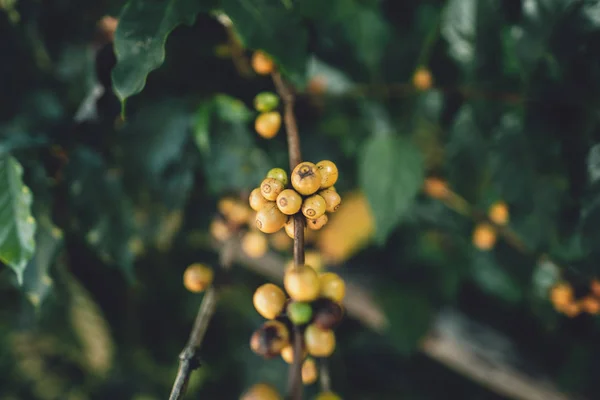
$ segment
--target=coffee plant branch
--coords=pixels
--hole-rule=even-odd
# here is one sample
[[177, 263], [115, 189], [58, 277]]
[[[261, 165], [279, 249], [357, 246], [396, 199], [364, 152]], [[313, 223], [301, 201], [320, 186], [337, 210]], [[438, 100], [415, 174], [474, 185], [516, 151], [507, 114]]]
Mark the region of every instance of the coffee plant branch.
[[[574, 398], [560, 392], [552, 383], [540, 376], [539, 371], [531, 371], [523, 366], [528, 365], [527, 360], [523, 360], [516, 349], [513, 351], [512, 360], [507, 357], [497, 357], [506, 353], [506, 343], [510, 343], [510, 339], [488, 327], [479, 325], [456, 311], [442, 310], [435, 317], [430, 330], [421, 341], [420, 350], [429, 357], [464, 376], [477, 382], [495, 392], [514, 400], [570, 400]], [[384, 335], [389, 328], [389, 322], [384, 312], [365, 288], [349, 279], [345, 279], [347, 289], [343, 304], [348, 316], [357, 320], [370, 329]], [[282, 283], [284, 274], [284, 260], [274, 252], [269, 252], [261, 258], [251, 259], [238, 247], [234, 256], [237, 263], [277, 283]]]
[[[284, 109], [284, 120], [288, 145], [290, 172], [302, 161], [299, 132], [294, 111], [295, 97], [294, 90], [282, 77], [279, 71], [275, 70], [272, 74], [272, 78], [277, 92], [282, 100]], [[302, 352], [302, 342], [301, 333], [298, 327], [294, 325], [294, 344], [293, 342], [294, 356], [293, 361], [289, 371], [288, 380], [288, 397], [292, 400], [302, 400], [303, 385], [301, 372]], [[305, 221], [302, 213], [298, 213], [293, 216], [294, 220], [294, 239], [293, 252], [294, 266], [297, 268], [304, 265], [305, 260], [304, 237]]]
[[[202, 342], [211, 320], [215, 312], [218, 300], [219, 288], [215, 283], [208, 288], [203, 298], [187, 343], [183, 350], [178, 357], [180, 361], [177, 375], [170, 395], [169, 400], [180, 400], [184, 396], [191, 373], [200, 366], [199, 357], [199, 352]], [[236, 239], [232, 238], [224, 244], [220, 251], [220, 264], [223, 270], [229, 270], [233, 262], [235, 254]]]

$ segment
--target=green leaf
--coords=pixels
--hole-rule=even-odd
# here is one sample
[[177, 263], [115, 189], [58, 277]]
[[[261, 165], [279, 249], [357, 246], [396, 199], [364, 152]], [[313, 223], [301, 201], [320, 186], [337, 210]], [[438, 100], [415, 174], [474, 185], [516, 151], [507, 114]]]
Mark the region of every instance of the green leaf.
[[260, 49], [272, 56], [283, 71], [295, 84], [304, 85], [308, 54], [307, 50], [308, 42], [308, 34], [299, 17], [292, 10], [287, 8], [282, 1], [262, 0], [223, 0], [220, 7], [232, 21], [235, 28], [246, 47], [256, 50]]
[[377, 289], [378, 297], [377, 295], [378, 302], [382, 307], [390, 323], [387, 334], [393, 346], [402, 353], [409, 354], [417, 349], [420, 340], [427, 332], [430, 326], [433, 316], [434, 310], [433, 306], [426, 296], [417, 290], [404, 288], [400, 288], [394, 284], [387, 287], [382, 287]]
[[14, 157], [5, 154], [0, 156], [0, 200], [0, 260], [12, 268], [16, 273], [19, 283], [23, 284], [23, 272], [28, 262], [33, 256], [35, 249], [35, 240], [36, 222], [31, 213], [32, 194], [30, 190], [22, 181], [23, 168]]
[[473, 253], [471, 273], [473, 278], [481, 288], [483, 290], [508, 302], [515, 303], [521, 300], [523, 295], [522, 291], [518, 282], [496, 262], [492, 255], [486, 252], [482, 252], [474, 250]]
[[165, 45], [168, 35], [179, 25], [184, 23], [189, 25], [193, 24], [197, 14], [201, 12], [210, 10], [213, 1], [187, 0], [170, 0], [158, 1], [130, 0], [124, 7], [119, 17], [119, 24], [115, 34], [114, 46], [117, 62], [112, 72], [113, 86], [114, 91], [122, 103], [129, 97], [142, 91], [146, 82], [147, 75], [161, 65], [165, 59]]
[[376, 228], [375, 240], [382, 245], [385, 240], [409, 209], [420, 189], [424, 178], [423, 161], [418, 149], [409, 140], [399, 137], [379, 135], [368, 139], [359, 161], [359, 182], [367, 197], [374, 215]]

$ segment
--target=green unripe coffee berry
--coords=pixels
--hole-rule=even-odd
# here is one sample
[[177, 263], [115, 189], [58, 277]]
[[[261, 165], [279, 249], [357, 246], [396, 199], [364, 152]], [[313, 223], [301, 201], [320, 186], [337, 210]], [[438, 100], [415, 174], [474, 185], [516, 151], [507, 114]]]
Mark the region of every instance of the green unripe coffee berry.
[[307, 323], [311, 320], [312, 316], [312, 308], [310, 304], [302, 302], [290, 302], [287, 308], [287, 315], [290, 320], [296, 325], [302, 325]]
[[267, 178], [273, 178], [279, 181], [285, 186], [287, 185], [288, 181], [288, 177], [286, 171], [281, 168], [272, 168], [267, 174]]
[[279, 97], [275, 94], [271, 92], [260, 92], [254, 99], [254, 106], [257, 111], [262, 112], [266, 112], [271, 111], [275, 109], [279, 106]]

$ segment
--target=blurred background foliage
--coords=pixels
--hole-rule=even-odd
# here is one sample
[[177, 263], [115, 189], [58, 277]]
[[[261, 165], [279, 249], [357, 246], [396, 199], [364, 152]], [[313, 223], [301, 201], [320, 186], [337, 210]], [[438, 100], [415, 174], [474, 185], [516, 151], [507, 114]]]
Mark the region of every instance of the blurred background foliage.
[[[572, 307], [556, 312], [548, 294], [558, 283], [574, 291], [574, 298], [587, 298], [592, 279], [598, 275], [600, 220], [599, 194], [600, 2], [589, 0], [330, 0], [258, 0], [80, 1], [0, 0], [0, 259], [5, 265], [0, 270], [0, 398], [8, 400], [165, 399], [177, 370], [177, 355], [185, 343], [201, 297], [182, 288], [182, 272], [192, 261], [218, 266], [218, 251], [208, 231], [220, 199], [227, 195], [246, 197], [271, 167], [288, 165], [284, 131], [268, 142], [254, 133], [252, 100], [259, 91], [274, 90], [270, 78], [254, 76], [247, 62], [252, 50], [264, 49], [299, 90], [296, 110], [305, 160], [330, 159], [338, 164], [344, 203], [327, 228], [309, 241], [327, 266], [367, 291], [387, 321], [379, 330], [350, 314], [338, 330], [338, 347], [330, 362], [333, 386], [345, 399], [499, 399], [497, 392], [419, 351], [441, 311], [449, 308], [500, 333], [514, 344], [511, 362], [554, 383], [556, 390], [593, 399], [598, 394], [599, 319]], [[203, 365], [193, 376], [187, 398], [236, 399], [249, 385], [262, 380], [284, 389], [287, 371], [282, 360], [263, 361], [249, 350], [248, 339], [261, 320], [251, 304], [252, 291], [268, 278], [237, 263], [201, 350]], [[486, 250], [473, 245], [474, 230], [493, 203], [504, 201], [511, 213], [508, 226], [491, 228], [496, 241]], [[420, 191], [427, 176], [441, 178], [451, 190], [436, 198]], [[266, 256], [284, 263], [291, 255], [285, 246], [274, 246]]]

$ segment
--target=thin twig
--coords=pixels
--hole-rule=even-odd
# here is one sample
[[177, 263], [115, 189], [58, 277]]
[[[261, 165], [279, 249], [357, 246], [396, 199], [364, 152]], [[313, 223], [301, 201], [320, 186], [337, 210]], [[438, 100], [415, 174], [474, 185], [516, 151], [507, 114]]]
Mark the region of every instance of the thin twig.
[[299, 134], [294, 112], [295, 96], [293, 90], [283, 79], [278, 71], [272, 72], [272, 78], [277, 91], [283, 102], [284, 106], [284, 121], [287, 135], [290, 170], [291, 171], [302, 161]]
[[[198, 312], [189, 338], [185, 347], [179, 356], [180, 362], [178, 372], [170, 395], [169, 400], [180, 400], [184, 396], [191, 373], [200, 366], [199, 357], [199, 350], [209, 325], [211, 319], [215, 312], [218, 299], [218, 294], [219, 288], [213, 284], [206, 292], [204, 296]], [[222, 268], [226, 270], [230, 268], [234, 258], [235, 252], [235, 238], [226, 243], [221, 250], [220, 255], [220, 263]]]
[[[272, 78], [277, 91], [283, 102], [284, 108], [284, 121], [286, 129], [289, 156], [290, 172], [302, 161], [299, 134], [294, 111], [295, 95], [292, 87], [285, 82], [278, 70], [272, 72]], [[302, 336], [299, 329], [296, 325], [294, 328], [294, 358], [289, 370], [288, 381], [288, 397], [292, 400], [302, 400], [302, 393], [303, 389], [301, 373]], [[305, 258], [304, 243], [304, 237], [305, 221], [301, 213], [294, 216], [294, 266], [297, 268], [304, 265]]]
[[321, 358], [320, 361], [320, 368], [319, 377], [321, 389], [322, 392], [331, 392], [331, 380], [329, 370], [328, 358]]

